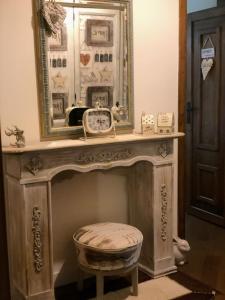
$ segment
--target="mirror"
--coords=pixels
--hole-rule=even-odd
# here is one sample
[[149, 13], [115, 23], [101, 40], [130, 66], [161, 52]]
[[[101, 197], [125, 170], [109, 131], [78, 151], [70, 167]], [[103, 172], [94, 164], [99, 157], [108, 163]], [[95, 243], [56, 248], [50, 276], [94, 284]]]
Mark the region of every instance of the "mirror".
[[[34, 0], [35, 32], [37, 66], [37, 74], [39, 90], [39, 103], [41, 134], [42, 139], [46, 139], [77, 137], [83, 135], [82, 122], [82, 115], [87, 108], [93, 108], [97, 103], [102, 107], [106, 107], [112, 110], [115, 120], [117, 132], [131, 132], [133, 125], [133, 91], [132, 52], [132, 0], [101, 0], [97, 1], [85, 0], [75, 0], [68, 2]], [[66, 14], [62, 27], [54, 35], [49, 32], [46, 20], [43, 16], [43, 7], [46, 3], [61, 4]]]

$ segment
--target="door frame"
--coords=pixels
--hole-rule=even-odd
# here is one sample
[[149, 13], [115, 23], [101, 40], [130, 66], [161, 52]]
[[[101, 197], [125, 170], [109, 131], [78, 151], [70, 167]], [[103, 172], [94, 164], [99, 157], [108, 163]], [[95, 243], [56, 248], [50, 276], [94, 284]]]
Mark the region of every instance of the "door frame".
[[[185, 132], [185, 114], [186, 92], [187, 68], [186, 62], [187, 60], [187, 52], [186, 48], [187, 38], [187, 0], [179, 0], [179, 62], [178, 85], [178, 132]], [[185, 238], [185, 211], [186, 209], [185, 192], [185, 137], [179, 139], [178, 146], [178, 234], [181, 238]]]

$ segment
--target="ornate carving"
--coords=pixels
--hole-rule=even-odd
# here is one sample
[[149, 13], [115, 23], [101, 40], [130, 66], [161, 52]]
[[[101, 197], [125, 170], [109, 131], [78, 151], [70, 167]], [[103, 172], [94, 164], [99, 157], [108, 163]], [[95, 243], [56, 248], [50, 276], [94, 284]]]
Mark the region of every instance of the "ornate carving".
[[32, 222], [33, 242], [33, 261], [35, 272], [37, 273], [41, 272], [41, 270], [43, 266], [42, 249], [41, 234], [41, 224], [40, 226], [41, 220], [41, 212], [39, 208], [38, 207], [34, 207], [33, 210], [32, 218]]
[[168, 218], [167, 214], [168, 198], [167, 189], [165, 184], [162, 184], [161, 187], [161, 192], [160, 190], [161, 198], [161, 237], [162, 241], [166, 241], [167, 239], [167, 230]]
[[158, 149], [159, 154], [164, 158], [168, 156], [169, 152], [169, 147], [167, 143], [164, 143], [160, 145]]
[[87, 152], [81, 153], [75, 160], [76, 163], [84, 164], [97, 163], [102, 162], [102, 163], [106, 162], [117, 161], [127, 159], [133, 156], [133, 154], [131, 150], [127, 149], [120, 151], [103, 151], [95, 153]]
[[35, 176], [39, 171], [42, 167], [42, 164], [40, 158], [37, 156], [33, 157], [32, 157], [29, 162], [25, 167], [29, 172]]

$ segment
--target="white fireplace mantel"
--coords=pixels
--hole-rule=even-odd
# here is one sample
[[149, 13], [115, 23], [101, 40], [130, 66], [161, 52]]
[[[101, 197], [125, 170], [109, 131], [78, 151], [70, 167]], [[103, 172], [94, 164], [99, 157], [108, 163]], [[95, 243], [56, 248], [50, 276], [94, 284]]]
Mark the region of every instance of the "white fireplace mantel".
[[23, 148], [3, 147], [6, 185], [6, 207], [10, 265], [10, 272], [12, 299], [17, 300], [24, 299], [47, 300], [54, 299], [53, 256], [51, 193], [51, 180], [57, 174], [65, 170], [73, 170], [79, 172], [89, 172], [93, 170], [104, 170], [116, 167], [129, 167], [128, 181], [129, 223], [137, 227], [143, 232], [144, 240], [140, 261], [140, 267], [154, 277], [162, 276], [176, 270], [174, 263], [172, 236], [173, 190], [173, 168], [174, 160], [173, 155], [174, 149], [172, 140], [183, 136], [183, 132], [170, 135], [161, 135], [145, 136], [134, 134], [103, 138], [93, 138], [86, 141], [80, 140], [69, 140], [45, 142], [29, 145]]

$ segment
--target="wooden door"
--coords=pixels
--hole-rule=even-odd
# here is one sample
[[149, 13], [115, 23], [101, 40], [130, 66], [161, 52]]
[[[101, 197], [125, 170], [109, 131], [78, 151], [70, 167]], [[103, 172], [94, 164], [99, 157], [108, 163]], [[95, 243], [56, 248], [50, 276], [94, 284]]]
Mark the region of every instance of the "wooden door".
[[[225, 94], [224, 90], [225, 86], [225, 10], [220, 8], [216, 8], [190, 14], [188, 17], [188, 46], [187, 51], [188, 55], [187, 71], [188, 69], [187, 78], [188, 82], [187, 91], [186, 116], [186, 148], [187, 170], [186, 183], [188, 202], [188, 212], [218, 225], [225, 226], [225, 177], [224, 173], [225, 153]], [[201, 52], [203, 45], [205, 49], [215, 47], [215, 54], [213, 66], [205, 80], [203, 78], [201, 68], [202, 59]]]

